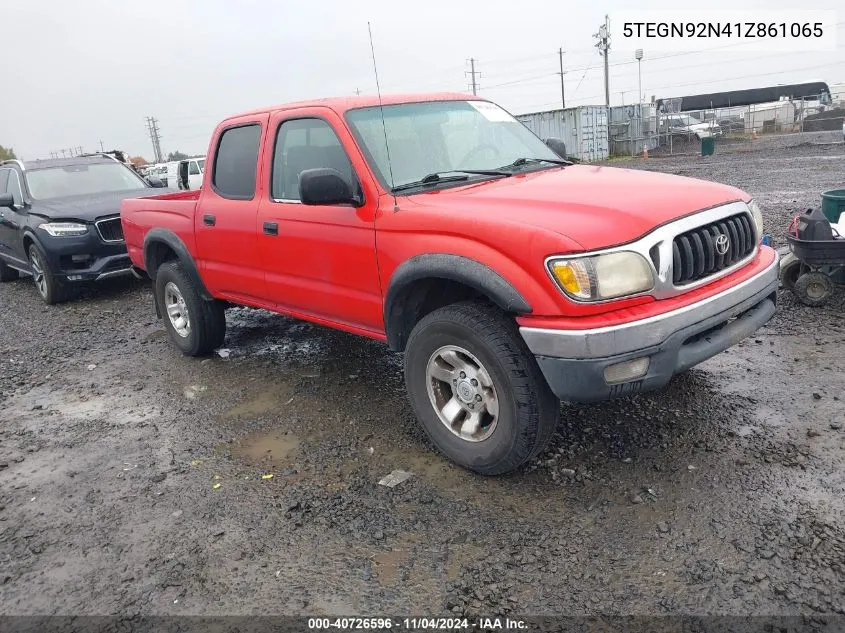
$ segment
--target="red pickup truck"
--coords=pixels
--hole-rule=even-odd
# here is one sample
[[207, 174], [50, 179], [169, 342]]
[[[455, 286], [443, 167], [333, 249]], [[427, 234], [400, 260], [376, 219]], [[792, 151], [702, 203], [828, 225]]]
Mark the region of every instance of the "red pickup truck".
[[777, 255], [761, 243], [762, 217], [756, 203], [739, 189], [689, 178], [567, 162], [500, 107], [490, 102], [458, 94], [398, 97], [330, 99], [265, 108], [227, 119], [217, 126], [208, 151], [208, 172], [200, 190], [123, 201], [120, 212], [129, 256], [154, 281], [156, 307], [174, 343], [187, 355], [205, 355], [224, 343], [226, 305], [237, 304], [262, 308], [377, 339], [404, 353], [406, 387], [416, 415], [435, 444], [453, 461], [482, 474], [504, 474], [541, 452], [555, 430], [560, 410], [558, 400], [593, 401], [660, 388], [672, 377], [747, 337], [770, 319], [776, 308]]

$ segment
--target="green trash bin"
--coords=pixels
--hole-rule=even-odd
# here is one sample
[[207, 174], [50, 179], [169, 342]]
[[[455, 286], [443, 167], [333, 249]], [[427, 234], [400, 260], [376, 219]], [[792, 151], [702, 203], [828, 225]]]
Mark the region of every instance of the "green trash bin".
[[838, 223], [841, 215], [845, 210], [845, 189], [832, 190], [822, 193], [822, 212], [829, 222]]
[[715, 139], [713, 136], [701, 137], [701, 156], [710, 156], [714, 154], [715, 148]]

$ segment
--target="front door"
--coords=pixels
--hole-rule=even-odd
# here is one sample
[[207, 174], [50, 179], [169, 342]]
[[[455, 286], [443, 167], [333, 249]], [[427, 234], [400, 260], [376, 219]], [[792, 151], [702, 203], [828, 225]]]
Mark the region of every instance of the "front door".
[[209, 290], [216, 295], [249, 304], [263, 301], [265, 294], [264, 272], [261, 267], [256, 229], [259, 201], [258, 184], [261, 174], [259, 151], [269, 115], [261, 114], [228, 121], [225, 128], [216, 135], [217, 145], [210, 160], [211, 167], [208, 185], [202, 189], [194, 219], [197, 250], [201, 275]]
[[0, 207], [0, 253], [6, 261], [25, 268], [28, 266], [28, 259], [23, 247], [21, 236], [21, 228], [25, 220], [25, 210], [23, 206], [23, 191], [19, 173], [14, 168], [1, 168], [0, 173], [0, 193], [11, 193], [14, 199], [16, 208]]
[[[262, 199], [258, 213], [259, 251], [266, 278], [268, 297], [280, 310], [334, 324], [345, 325], [351, 330], [380, 336], [383, 332], [382, 297], [377, 264], [374, 222], [378, 199], [373, 182], [361, 179], [370, 173], [363, 167], [363, 159], [345, 129], [342, 119], [329, 108], [309, 108], [273, 113], [270, 120], [263, 164], [272, 166], [265, 180], [269, 182], [269, 192]], [[364, 204], [357, 207], [348, 204], [317, 206], [301, 204], [299, 190], [299, 175], [303, 170], [321, 167], [333, 168], [348, 178], [361, 192]]]

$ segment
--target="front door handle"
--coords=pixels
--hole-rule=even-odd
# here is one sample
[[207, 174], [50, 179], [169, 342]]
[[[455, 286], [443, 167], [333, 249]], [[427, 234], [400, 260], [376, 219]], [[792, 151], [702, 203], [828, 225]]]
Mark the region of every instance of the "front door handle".
[[263, 222], [263, 232], [267, 235], [274, 236], [278, 236], [278, 223], [274, 222]]
[[205, 214], [203, 217], [203, 223], [208, 226], [214, 226], [216, 223], [216, 217], [213, 215], [209, 214]]

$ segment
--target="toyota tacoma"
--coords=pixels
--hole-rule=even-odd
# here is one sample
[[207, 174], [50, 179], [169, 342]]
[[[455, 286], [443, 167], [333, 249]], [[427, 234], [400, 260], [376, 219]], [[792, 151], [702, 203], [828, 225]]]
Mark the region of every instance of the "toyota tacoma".
[[122, 202], [121, 217], [130, 259], [153, 279], [155, 303], [173, 343], [187, 355], [208, 354], [225, 341], [225, 307], [236, 304], [261, 308], [376, 339], [404, 354], [406, 390], [416, 416], [437, 447], [454, 462], [482, 474], [510, 472], [540, 452], [554, 433], [560, 414], [559, 400], [594, 401], [661, 388], [675, 375], [728, 348], [764, 325], [776, 310], [777, 254], [761, 243], [762, 215], [749, 195], [733, 187], [683, 177], [567, 162], [500, 107], [486, 100], [454, 95], [330, 99], [261, 109], [228, 118], [216, 127], [208, 152], [208, 172], [201, 189]]

